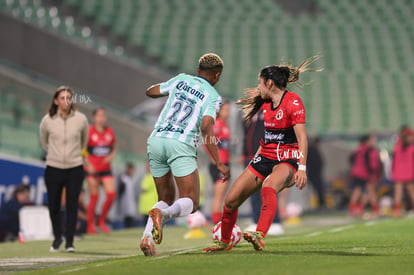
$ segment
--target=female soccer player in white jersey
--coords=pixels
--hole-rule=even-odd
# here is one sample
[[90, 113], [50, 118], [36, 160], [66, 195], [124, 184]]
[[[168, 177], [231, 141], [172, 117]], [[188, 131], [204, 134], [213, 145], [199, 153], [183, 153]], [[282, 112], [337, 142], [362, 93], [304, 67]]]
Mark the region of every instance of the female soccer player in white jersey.
[[[148, 219], [141, 241], [140, 247], [145, 256], [151, 256], [156, 254], [154, 243], [161, 244], [163, 224], [168, 220], [176, 217], [188, 215], [197, 209], [199, 201], [199, 179], [196, 158], [196, 146], [202, 142], [204, 143], [219, 171], [224, 175], [223, 180], [226, 181], [230, 176], [229, 168], [220, 161], [213, 130], [216, 114], [220, 108], [222, 99], [213, 86], [219, 81], [223, 66], [223, 62], [219, 56], [215, 54], [209, 53], [204, 55], [199, 59], [198, 72], [197, 76], [185, 74], [180, 74], [166, 82], [152, 86], [146, 92], [147, 96], [154, 98], [169, 96], [160, 114], [153, 131], [147, 142], [147, 148], [151, 172], [155, 182], [159, 200], [149, 212], [150, 219]], [[171, 178], [175, 179], [178, 189], [178, 199], [174, 201], [175, 197], [175, 187]], [[200, 141], [200, 129], [202, 138]]]
[[239, 206], [252, 194], [261, 188], [262, 202], [262, 207], [256, 231], [250, 232], [244, 232], [243, 237], [254, 246], [255, 250], [264, 250], [264, 238], [273, 220], [277, 206], [277, 192], [296, 184], [299, 189], [303, 189], [307, 181], [306, 170], [307, 148], [307, 138], [305, 126], [305, 111], [302, 101], [298, 95], [286, 89], [288, 83], [293, 83], [297, 81], [301, 72], [308, 71], [307, 66], [319, 57], [315, 56], [308, 59], [296, 68], [288, 65], [270, 66], [263, 68], [259, 75], [259, 84], [257, 88], [250, 90], [250, 97], [239, 101], [243, 106], [242, 108], [245, 112], [245, 119], [250, 120], [261, 107], [264, 114], [265, 131], [260, 146], [256, 155], [245, 170], [235, 181], [225, 199], [222, 219], [221, 240], [217, 242], [215, 246], [209, 247], [202, 251], [207, 252], [213, 252], [231, 250], [233, 245], [230, 239], [233, 227], [237, 219], [237, 211]]

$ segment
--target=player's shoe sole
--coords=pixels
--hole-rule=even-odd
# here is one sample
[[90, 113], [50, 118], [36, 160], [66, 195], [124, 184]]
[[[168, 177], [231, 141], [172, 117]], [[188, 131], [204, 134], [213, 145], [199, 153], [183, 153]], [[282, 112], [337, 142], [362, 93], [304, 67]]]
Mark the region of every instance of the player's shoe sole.
[[163, 220], [161, 209], [155, 208], [150, 210], [149, 215], [151, 218], [153, 222], [153, 230], [152, 232], [153, 238], [156, 244], [160, 244], [162, 240]]
[[204, 253], [212, 253], [228, 251], [232, 250], [233, 246], [232, 242], [228, 243], [229, 244], [219, 241], [213, 246], [209, 247], [208, 247], [204, 249], [203, 250]]
[[155, 248], [155, 245], [151, 239], [145, 237], [141, 239], [140, 248], [144, 255], [147, 256], [153, 256], [157, 255]]
[[264, 239], [261, 233], [259, 232], [257, 232], [247, 231], [243, 233], [243, 238], [248, 242], [252, 244], [254, 249], [257, 251], [263, 251], [265, 246]]

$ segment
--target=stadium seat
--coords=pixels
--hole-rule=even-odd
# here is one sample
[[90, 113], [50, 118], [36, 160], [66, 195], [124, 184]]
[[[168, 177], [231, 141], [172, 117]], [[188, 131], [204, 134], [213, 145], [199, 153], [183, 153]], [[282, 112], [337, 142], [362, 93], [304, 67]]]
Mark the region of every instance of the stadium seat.
[[[324, 71], [317, 76], [311, 76], [308, 80], [317, 79], [315, 87], [306, 87], [317, 95], [303, 94], [309, 116], [309, 123], [322, 134], [357, 134], [369, 128], [381, 131], [391, 131], [398, 124], [414, 116], [413, 97], [407, 92], [414, 89], [414, 69], [410, 65], [414, 57], [414, 23], [414, 3], [410, 1], [359, 1], [355, 0], [345, 1], [315, 0], [317, 12], [296, 14], [284, 11], [279, 1], [269, 0], [254, 2], [247, 0], [206, 1], [200, 0], [191, 1], [181, 0], [162, 1], [130, 0], [121, 1], [111, 0], [62, 0], [62, 7], [70, 7], [92, 20], [90, 36], [81, 35], [83, 26], [71, 23], [59, 13], [55, 16], [50, 16], [50, 10], [39, 0], [16, 1], [8, 0], [0, 4], [0, 8], [26, 19], [36, 21], [42, 26], [53, 29], [70, 36], [101, 52], [113, 53], [115, 47], [112, 40], [95, 36], [93, 30], [100, 27], [108, 29], [108, 35], [119, 38], [126, 43], [125, 48], [137, 49], [140, 56], [132, 56], [126, 52], [129, 59], [136, 59], [141, 65], [150, 60], [169, 71], [194, 73], [198, 57], [208, 51], [218, 52], [226, 62], [223, 76], [217, 87], [225, 97], [237, 99], [244, 88], [256, 85], [258, 70], [265, 65], [278, 63], [281, 59], [298, 63], [308, 56], [319, 53], [324, 57], [318, 64], [322, 64]], [[394, 87], [394, 78], [399, 80]], [[187, 22], [191, 14], [191, 25]]]

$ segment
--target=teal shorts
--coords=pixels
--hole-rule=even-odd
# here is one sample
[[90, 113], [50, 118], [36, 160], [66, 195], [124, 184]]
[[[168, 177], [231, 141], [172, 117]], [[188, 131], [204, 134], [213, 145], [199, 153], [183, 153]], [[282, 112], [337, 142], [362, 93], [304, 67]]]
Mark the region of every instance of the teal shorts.
[[184, 177], [194, 172], [197, 168], [197, 155], [196, 148], [188, 144], [172, 139], [151, 136], [147, 141], [147, 149], [150, 167], [153, 177], [161, 177], [167, 174], [171, 170], [174, 177]]

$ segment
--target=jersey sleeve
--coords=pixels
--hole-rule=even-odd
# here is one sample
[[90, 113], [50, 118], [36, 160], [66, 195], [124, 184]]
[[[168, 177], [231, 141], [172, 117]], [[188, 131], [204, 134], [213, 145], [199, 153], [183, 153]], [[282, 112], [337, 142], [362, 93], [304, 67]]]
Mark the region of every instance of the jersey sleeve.
[[204, 112], [203, 114], [203, 118], [205, 116], [211, 116], [214, 120], [215, 122], [216, 116], [217, 114], [220, 109], [222, 103], [222, 99], [221, 96], [219, 96], [217, 97], [212, 99], [208, 102]]
[[86, 146], [92, 146], [92, 137], [91, 139], [94, 130], [92, 125], [89, 125], [88, 131], [87, 142]]
[[110, 146], [114, 146], [114, 145], [116, 141], [116, 136], [112, 128], [108, 128], [110, 129], [111, 137], [112, 135], [112, 140]]
[[169, 95], [170, 92], [176, 84], [180, 75], [178, 75], [174, 77], [165, 82], [160, 83], [160, 93], [163, 95]]
[[293, 125], [306, 122], [305, 109], [302, 100], [301, 101], [300, 97], [295, 97], [291, 99], [290, 105], [291, 105], [289, 109], [290, 109], [289, 117], [292, 122]]

